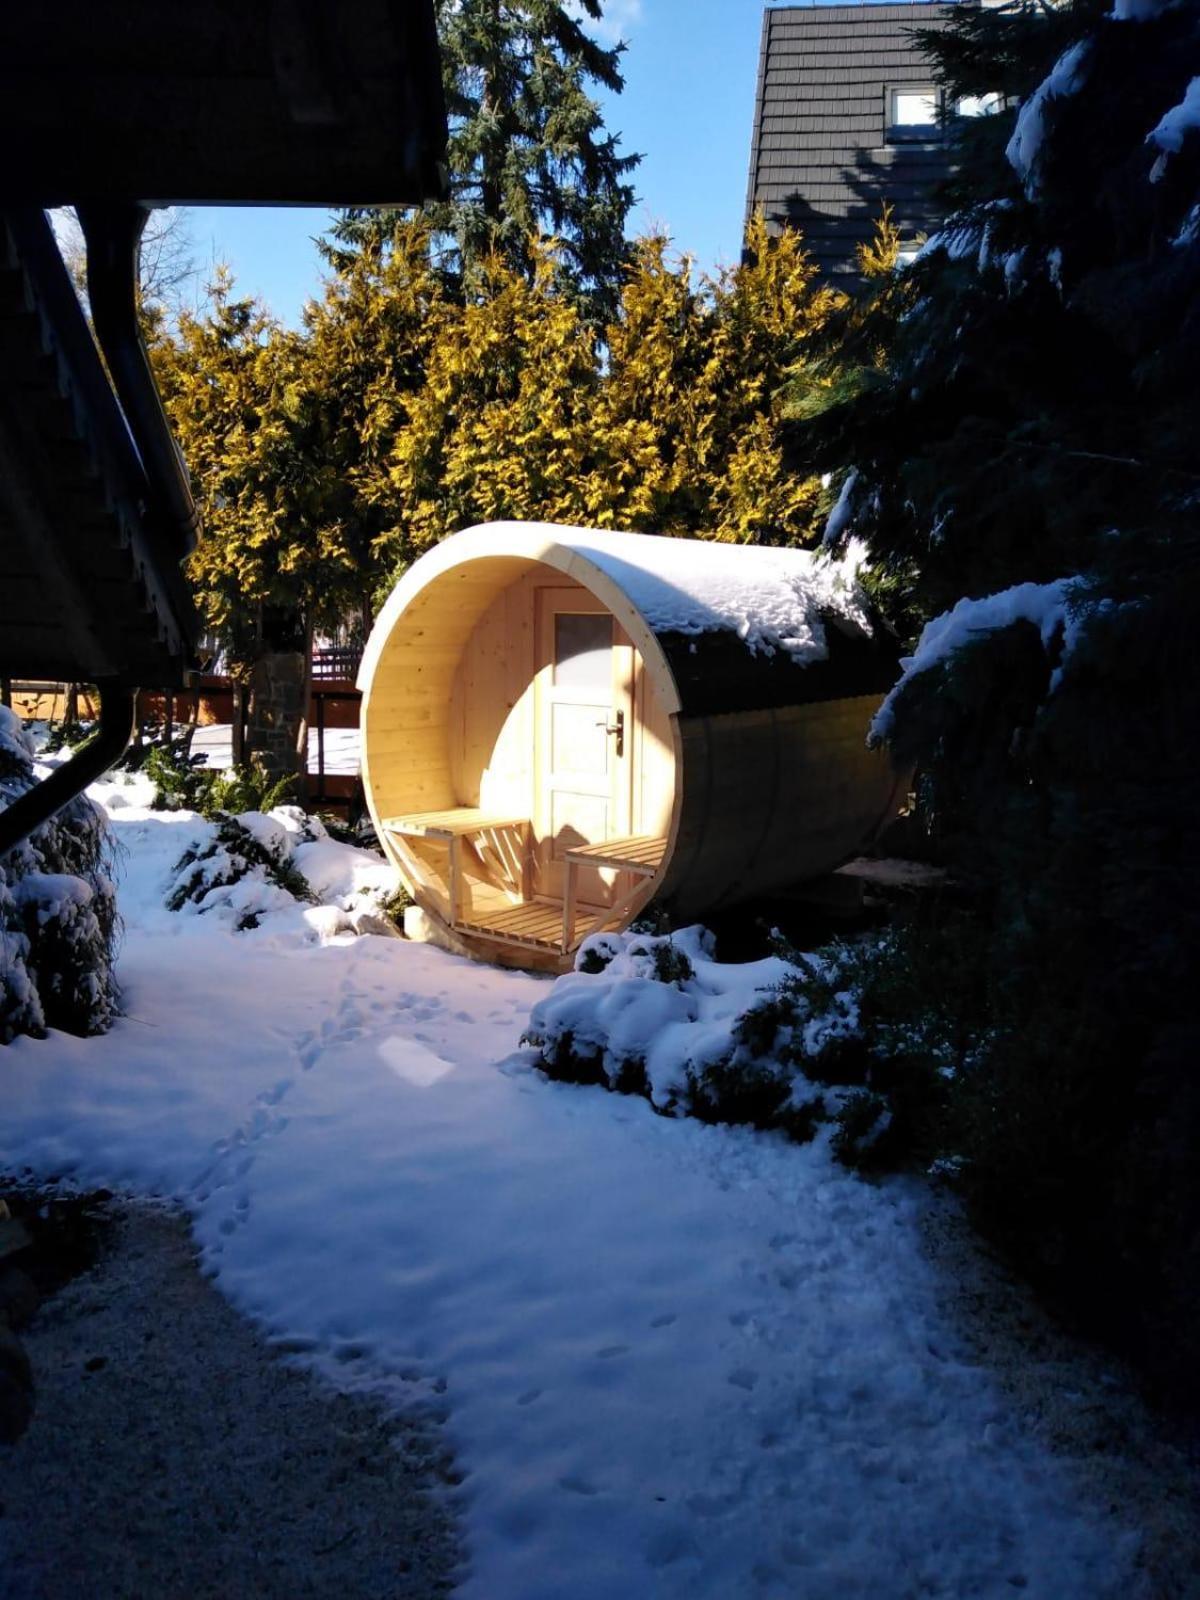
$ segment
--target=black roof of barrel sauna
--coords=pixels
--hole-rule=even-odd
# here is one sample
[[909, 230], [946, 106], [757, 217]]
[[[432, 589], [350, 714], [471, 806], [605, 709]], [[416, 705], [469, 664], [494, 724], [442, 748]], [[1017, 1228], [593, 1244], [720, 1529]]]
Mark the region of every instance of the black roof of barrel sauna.
[[931, 69], [910, 31], [944, 25], [946, 6], [917, 0], [880, 4], [776, 6], [764, 12], [747, 201], [748, 216], [761, 206], [773, 232], [788, 226], [799, 227], [822, 274], [829, 278], [854, 274], [856, 244], [868, 240], [885, 201], [906, 238], [933, 230], [939, 220], [931, 189], [948, 172], [945, 144], [939, 127], [914, 129], [897, 126], [892, 116], [893, 90], [933, 85]]

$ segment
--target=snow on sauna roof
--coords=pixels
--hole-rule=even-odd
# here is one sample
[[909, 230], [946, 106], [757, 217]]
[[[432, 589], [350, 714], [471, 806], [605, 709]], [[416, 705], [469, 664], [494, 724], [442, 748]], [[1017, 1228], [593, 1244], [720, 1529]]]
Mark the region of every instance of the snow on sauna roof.
[[714, 632], [732, 632], [755, 654], [787, 653], [798, 664], [827, 659], [828, 652], [823, 618], [839, 619], [867, 639], [873, 634], [868, 605], [855, 575], [858, 563], [854, 551], [840, 562], [818, 552], [531, 523], [496, 522], [456, 537], [474, 536], [483, 545], [487, 537], [515, 533], [539, 536], [588, 560], [621, 588], [655, 634], [699, 635]]

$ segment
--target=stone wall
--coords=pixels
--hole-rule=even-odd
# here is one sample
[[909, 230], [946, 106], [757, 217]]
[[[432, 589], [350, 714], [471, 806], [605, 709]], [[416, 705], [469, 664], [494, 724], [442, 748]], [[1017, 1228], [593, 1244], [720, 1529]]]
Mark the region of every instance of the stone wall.
[[246, 746], [248, 755], [254, 755], [268, 773], [276, 777], [299, 774], [300, 764], [297, 747], [300, 725], [305, 713], [306, 687], [306, 661], [301, 651], [266, 655], [257, 663], [251, 676]]

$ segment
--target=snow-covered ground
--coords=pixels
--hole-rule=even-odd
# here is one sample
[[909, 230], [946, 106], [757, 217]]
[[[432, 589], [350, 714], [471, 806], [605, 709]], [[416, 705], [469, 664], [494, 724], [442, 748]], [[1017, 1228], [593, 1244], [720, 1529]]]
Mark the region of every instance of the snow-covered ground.
[[[361, 741], [359, 728], [327, 728], [324, 733], [325, 771], [327, 775], [356, 775], [359, 769]], [[205, 767], [225, 769], [232, 765], [232, 728], [228, 723], [199, 726], [192, 737], [192, 753], [205, 756]], [[308, 743], [308, 771], [316, 773], [318, 766], [318, 735], [316, 729], [310, 729]]]
[[99, 786], [125, 851], [123, 980], [128, 1014], [103, 1038], [19, 1039], [4, 1052], [0, 1164], [182, 1199], [217, 1285], [282, 1343], [350, 1389], [375, 1389], [442, 1419], [464, 1475], [461, 1497], [470, 1562], [460, 1592], [471, 1600], [833, 1600], [1026, 1595], [1048, 1600], [1135, 1594], [1136, 1539], [1105, 1506], [1086, 1505], [1060, 1463], [1032, 1440], [955, 1334], [940, 1281], [917, 1244], [921, 1188], [899, 1181], [871, 1186], [834, 1165], [824, 1147], [660, 1117], [645, 1102], [543, 1081], [517, 1046], [524, 1022], [547, 981], [480, 967], [398, 939], [323, 935], [304, 915], [272, 914], [243, 934], [215, 916], [167, 913], [161, 899], [175, 859], [204, 826], [188, 815], [149, 813], [140, 778]]

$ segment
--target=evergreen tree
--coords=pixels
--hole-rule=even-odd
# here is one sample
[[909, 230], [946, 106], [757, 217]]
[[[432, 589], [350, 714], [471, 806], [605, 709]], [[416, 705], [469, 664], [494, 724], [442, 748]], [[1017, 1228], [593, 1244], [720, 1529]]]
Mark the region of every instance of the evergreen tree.
[[960, 948], [977, 979], [976, 1047], [964, 1056], [954, 1094], [967, 1191], [980, 1218], [1029, 1268], [1197, 1397], [1196, 1328], [1200, 1323], [1200, 1192], [1193, 1161], [1200, 1120], [1200, 1024], [1188, 976], [1200, 958], [1200, 858], [1190, 842], [1191, 797], [1199, 777], [1200, 676], [1193, 643], [1200, 595], [1200, 412], [1194, 394], [1200, 355], [1200, 14], [1178, 0], [1076, 0], [1061, 7], [957, 8], [948, 28], [927, 40], [950, 98], [999, 89], [1009, 109], [961, 127], [954, 196], [959, 208], [914, 266], [889, 279], [848, 319], [846, 355], [789, 436], [796, 462], [855, 470], [844, 495], [844, 525], [867, 537], [877, 570], [903, 585], [925, 614], [1002, 591], [1004, 600], [957, 613], [957, 648], [932, 649], [893, 698], [885, 728], [899, 757], [921, 763], [923, 817], [973, 898]]
[[818, 480], [793, 477], [784, 467], [780, 424], [789, 407], [821, 383], [812, 355], [844, 296], [823, 284], [798, 232], [787, 230], [779, 238], [771, 238], [761, 211], [748, 225], [740, 265], [723, 271], [712, 286], [715, 325], [709, 362], [714, 414], [713, 490], [708, 515], [715, 536], [732, 541], [797, 544], [812, 541], [820, 497]]
[[544, 241], [533, 246], [537, 266], [532, 280], [497, 253], [481, 269], [477, 294], [464, 302], [445, 294], [430, 306], [424, 379], [397, 394], [388, 479], [376, 475], [379, 511], [392, 529], [384, 538], [390, 566], [400, 566], [447, 533], [475, 522], [511, 517], [737, 540], [804, 541], [812, 536], [819, 494], [815, 480], [799, 481], [783, 467], [779, 433], [781, 393], [806, 382], [805, 352], [835, 303], [795, 238], [771, 241], [759, 220], [752, 235], [755, 247], [743, 264], [694, 289], [688, 260], [671, 261], [667, 239], [652, 237], [635, 243], [616, 320], [604, 330], [604, 350], [557, 271], [560, 246]]
[[611, 497], [604, 524], [746, 542], [805, 543], [814, 536], [819, 493], [815, 478], [797, 479], [783, 465], [780, 428], [788, 403], [819, 380], [808, 354], [842, 298], [822, 285], [797, 233], [771, 238], [761, 215], [751, 220], [741, 264], [693, 287], [690, 260], [670, 261], [668, 239], [656, 235], [637, 242], [623, 292], [619, 320], [607, 330], [608, 366], [596, 413], [596, 429], [605, 438], [608, 461], [603, 468]]
[[304, 725], [303, 684], [286, 708], [271, 705], [273, 677], [255, 673], [275, 656], [306, 658], [314, 629], [337, 624], [363, 597], [363, 548], [356, 521], [348, 512], [339, 463], [322, 437], [319, 401], [331, 372], [312, 366], [313, 343], [280, 327], [257, 302], [236, 298], [229, 272], [219, 268], [204, 316], [181, 315], [174, 335], [159, 325], [151, 348], [155, 372], [172, 427], [189, 467], [202, 520], [201, 538], [187, 565], [201, 613], [223, 642], [236, 680], [253, 686], [250, 723], [282, 729], [278, 745], [292, 771], [299, 767]]
[[431, 264], [429, 223], [416, 217], [394, 220], [386, 249], [373, 242], [333, 258], [322, 298], [306, 308], [303, 361], [305, 427], [303, 445], [309, 473], [320, 480], [328, 516], [341, 524], [354, 562], [356, 595], [351, 608], [368, 625], [372, 597], [387, 575], [411, 559], [417, 547], [409, 523], [409, 501], [397, 494], [390, 474], [398, 435], [408, 426], [409, 402], [425, 386], [431, 350], [444, 323], [448, 294], [445, 279]]
[[660, 234], [636, 240], [622, 292], [618, 315], [605, 331], [608, 355], [606, 378], [596, 409], [594, 429], [604, 441], [604, 451], [586, 498], [596, 506], [600, 525], [679, 535], [697, 530], [703, 523], [707, 500], [705, 489], [713, 422], [710, 403], [710, 318], [700, 293], [692, 286], [691, 259], [669, 260], [670, 240]]
[[[607, 133], [591, 89], [621, 90], [620, 47], [604, 48], [588, 34], [586, 24], [602, 18], [602, 0], [447, 0], [438, 0], [438, 20], [450, 130], [448, 152], [451, 198], [426, 209], [470, 291], [497, 251], [532, 279], [539, 266], [532, 240], [547, 233], [563, 243], [556, 260], [594, 322], [612, 314], [625, 249], [624, 226], [635, 195], [627, 179], [640, 158], [620, 154], [617, 137]], [[391, 225], [380, 212], [361, 209], [344, 212], [333, 233], [342, 246], [387, 239]]]
[[557, 271], [558, 247], [545, 243], [535, 247], [535, 272], [530, 279], [498, 253], [481, 264], [476, 295], [464, 303], [445, 297], [434, 310], [424, 382], [404, 398], [405, 421], [395, 434], [387, 491], [392, 532], [388, 547], [393, 564], [399, 567], [450, 532], [476, 522], [511, 518], [571, 522], [586, 520], [588, 509], [583, 486], [597, 443], [588, 421], [600, 380], [595, 338], [583, 321], [573, 297], [563, 293]]
[[305, 449], [305, 343], [298, 335], [288, 333], [256, 301], [235, 298], [232, 277], [219, 267], [205, 315], [181, 315], [177, 335], [160, 337], [153, 352], [157, 379], [175, 433], [190, 469], [204, 529], [188, 568], [206, 620], [225, 638], [236, 660], [253, 660], [264, 607], [301, 613], [310, 626], [336, 619], [354, 585], [355, 565], [339, 518], [325, 516], [321, 475], [312, 473], [312, 452]]

